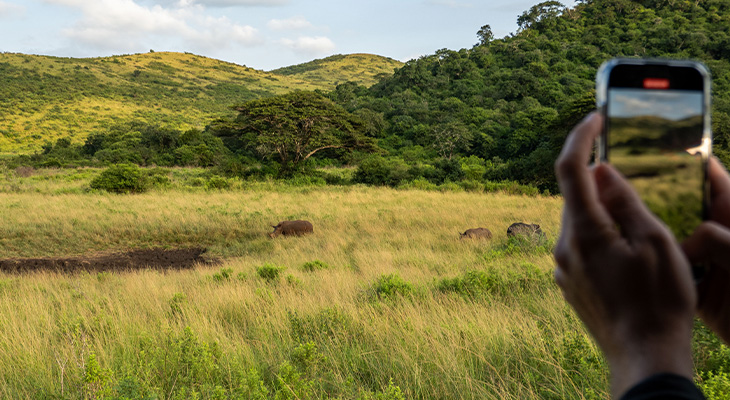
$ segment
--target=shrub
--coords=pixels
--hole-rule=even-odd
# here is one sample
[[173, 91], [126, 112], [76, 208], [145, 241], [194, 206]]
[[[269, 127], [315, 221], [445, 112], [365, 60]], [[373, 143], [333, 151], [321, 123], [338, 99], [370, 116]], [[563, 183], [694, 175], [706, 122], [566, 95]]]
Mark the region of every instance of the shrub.
[[391, 274], [387, 275], [382, 275], [374, 282], [369, 291], [371, 299], [393, 299], [397, 297], [409, 297], [413, 295], [415, 291], [412, 285], [396, 274]]
[[431, 190], [435, 190], [439, 187], [435, 184], [422, 177], [419, 177], [411, 181], [400, 185], [399, 184], [399, 188], [406, 189]]
[[484, 192], [500, 192], [508, 194], [524, 195], [531, 196], [537, 196], [540, 194], [540, 190], [536, 187], [528, 185], [523, 185], [513, 181], [503, 181], [499, 182], [489, 181], [484, 182]]
[[553, 242], [542, 235], [534, 235], [530, 237], [522, 235], [510, 236], [507, 242], [502, 245], [494, 247], [484, 255], [484, 259], [489, 262], [503, 259], [504, 257], [528, 254], [529, 255], [539, 255], [552, 253], [553, 246]]
[[462, 277], [448, 278], [442, 280], [436, 284], [436, 290], [442, 293], [454, 293], [470, 299], [484, 298], [490, 295], [496, 295], [507, 297], [533, 289], [547, 287], [552, 285], [552, 275], [541, 271], [534, 265], [530, 263], [524, 263], [507, 269], [501, 268], [491, 268], [485, 271], [468, 271]]
[[385, 185], [389, 183], [390, 173], [390, 169], [386, 160], [382, 157], [378, 156], [374, 156], [363, 160], [356, 170], [353, 180], [358, 183], [362, 183], [372, 185]]
[[206, 188], [210, 190], [221, 190], [230, 189], [231, 185], [231, 181], [224, 177], [217, 175], [212, 175], [208, 180], [206, 184]]
[[103, 171], [95, 178], [90, 183], [91, 188], [103, 190], [115, 193], [138, 193], [145, 192], [148, 188], [148, 181], [143, 172], [138, 166], [131, 164], [116, 164]]
[[462, 277], [448, 278], [444, 279], [437, 283], [436, 290], [443, 293], [455, 293], [465, 297], [475, 299], [491, 292], [493, 287], [499, 283], [495, 275], [491, 275], [483, 271], [467, 271]]
[[268, 263], [261, 266], [257, 267], [257, 272], [258, 276], [264, 279], [268, 282], [274, 282], [278, 280], [285, 267], [281, 266], [276, 266]]
[[331, 268], [331, 266], [323, 262], [318, 260], [314, 260], [314, 261], [307, 262], [303, 264], [302, 269], [305, 271], [309, 272], [313, 272], [318, 270], [327, 269]]
[[230, 280], [232, 276], [233, 270], [230, 268], [222, 268], [219, 273], [214, 273], [212, 276], [213, 280], [217, 282], [221, 282]]
[[287, 274], [286, 279], [286, 283], [291, 286], [296, 287], [300, 286], [301, 284], [301, 280], [300, 280], [293, 275], [291, 274]]

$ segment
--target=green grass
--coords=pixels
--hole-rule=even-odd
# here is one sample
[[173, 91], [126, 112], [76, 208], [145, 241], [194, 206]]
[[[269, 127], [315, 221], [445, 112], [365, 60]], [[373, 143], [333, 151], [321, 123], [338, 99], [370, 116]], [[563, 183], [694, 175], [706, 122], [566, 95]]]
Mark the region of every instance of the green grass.
[[[488, 256], [508, 245], [505, 229], [516, 220], [540, 223], [553, 239], [557, 233], [561, 202], [558, 198], [359, 187], [302, 187], [242, 182], [230, 190], [186, 189], [176, 184], [140, 195], [114, 195], [83, 189], [98, 171], [82, 169], [70, 171], [38, 171], [23, 179], [6, 170], [0, 191], [1, 249], [6, 256], [25, 257], [75, 255], [140, 247], [206, 245], [212, 255], [225, 258], [222, 266], [172, 272], [146, 271], [65, 276], [52, 273], [36, 273], [22, 276], [0, 275], [0, 365], [14, 367], [0, 369], [0, 396], [11, 398], [119, 398], [134, 392], [138, 398], [183, 398], [195, 395], [209, 399], [246, 393], [241, 398], [338, 398], [346, 399], [451, 398], [584, 398], [606, 394], [605, 366], [597, 356], [586, 362], [585, 353], [598, 354], [548, 276], [553, 264], [550, 252], [513, 250], [498, 258]], [[440, 290], [440, 282], [465, 276], [468, 271], [486, 271], [511, 290], [484, 290], [478, 297]], [[272, 239], [266, 236], [274, 222], [298, 218], [312, 220], [315, 230], [310, 236]], [[476, 225], [489, 227], [496, 234], [492, 242], [464, 242], [457, 233]], [[172, 169], [173, 182], [184, 181], [205, 171]]]
[[[0, 276], [0, 397], [16, 399], [138, 398], [265, 399], [599, 399], [608, 397], [607, 367], [603, 358], [553, 283], [551, 249], [559, 230], [561, 198], [455, 191], [430, 191], [350, 186], [296, 186], [267, 182], [238, 182], [229, 190], [211, 190], [182, 183], [206, 177], [202, 169], [170, 169], [171, 186], [136, 195], [115, 195], [83, 189], [99, 170], [38, 170], [23, 178], [9, 171], [0, 174], [0, 252], [11, 257], [67, 256], [143, 247], [205, 246], [223, 265], [171, 272], [147, 271], [66, 275], [48, 272]], [[700, 324], [695, 342], [699, 382], [711, 393], [721, 393], [728, 380], [722, 345]], [[313, 235], [269, 239], [270, 225], [284, 219], [308, 219], [314, 223]], [[548, 236], [540, 243], [508, 241], [505, 230], [514, 221], [539, 223]], [[462, 241], [457, 233], [474, 226], [488, 227], [495, 235], [491, 241]]]

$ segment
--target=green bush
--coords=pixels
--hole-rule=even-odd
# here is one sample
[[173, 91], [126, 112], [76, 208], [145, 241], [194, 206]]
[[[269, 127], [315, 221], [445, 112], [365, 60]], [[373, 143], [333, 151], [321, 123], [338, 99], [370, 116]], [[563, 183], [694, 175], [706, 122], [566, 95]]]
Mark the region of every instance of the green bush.
[[484, 192], [499, 192], [508, 194], [519, 195], [536, 196], [540, 195], [540, 190], [536, 187], [530, 185], [526, 185], [520, 184], [516, 182], [510, 181], [503, 181], [499, 182], [489, 181], [484, 182]]
[[307, 262], [303, 264], [302, 269], [305, 271], [309, 272], [313, 272], [318, 270], [327, 269], [331, 268], [331, 266], [323, 262], [318, 260], [314, 260], [314, 261]]
[[398, 297], [411, 297], [415, 292], [412, 284], [406, 281], [397, 274], [389, 274], [387, 275], [383, 275], [378, 278], [369, 289], [369, 295], [370, 299], [394, 299]]
[[279, 280], [281, 274], [286, 267], [280, 266], [276, 266], [268, 263], [261, 266], [257, 267], [257, 272], [258, 276], [264, 279], [268, 282], [275, 282]]
[[475, 299], [491, 292], [492, 290], [499, 282], [495, 275], [489, 274], [483, 271], [467, 271], [462, 277], [448, 278], [444, 279], [437, 283], [436, 290], [442, 293], [455, 293], [465, 297]]
[[437, 282], [435, 287], [436, 291], [443, 293], [453, 293], [471, 299], [479, 299], [494, 295], [507, 297], [522, 293], [530, 290], [548, 287], [553, 284], [551, 273], [543, 272], [531, 263], [524, 263], [517, 266], [513, 266], [508, 269], [500, 268], [491, 268], [485, 271], [468, 271], [462, 277], [447, 278]]
[[353, 180], [358, 183], [362, 183], [372, 185], [386, 185], [390, 183], [390, 168], [386, 159], [380, 156], [374, 156], [363, 160], [356, 170]]
[[229, 268], [224, 268], [219, 271], [221, 272], [219, 272], [212, 275], [212, 279], [216, 282], [222, 282], [227, 281], [231, 279], [233, 273], [233, 269]]
[[148, 181], [144, 173], [138, 166], [131, 164], [116, 164], [103, 171], [95, 178], [90, 183], [90, 188], [103, 190], [114, 193], [138, 193], [145, 192], [148, 188]]
[[206, 183], [206, 188], [209, 190], [225, 190], [231, 188], [231, 181], [224, 177], [217, 175], [212, 175]]

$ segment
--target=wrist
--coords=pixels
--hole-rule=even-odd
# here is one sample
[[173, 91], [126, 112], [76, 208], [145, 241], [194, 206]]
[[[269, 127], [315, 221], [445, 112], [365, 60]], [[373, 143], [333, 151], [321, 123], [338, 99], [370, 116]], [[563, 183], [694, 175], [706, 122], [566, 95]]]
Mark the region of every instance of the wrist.
[[611, 391], [614, 398], [618, 398], [638, 383], [656, 374], [669, 373], [685, 377], [692, 381], [693, 375], [693, 369], [691, 339], [691, 324], [675, 329], [658, 336], [638, 339], [628, 339], [617, 346], [619, 351], [605, 352], [611, 373]]

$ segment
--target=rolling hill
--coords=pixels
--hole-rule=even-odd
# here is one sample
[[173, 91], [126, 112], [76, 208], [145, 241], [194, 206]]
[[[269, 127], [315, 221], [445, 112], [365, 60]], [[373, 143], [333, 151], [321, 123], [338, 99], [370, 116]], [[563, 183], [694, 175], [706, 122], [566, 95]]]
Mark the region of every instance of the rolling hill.
[[360, 83], [366, 86], [370, 86], [378, 82], [381, 78], [391, 76], [394, 70], [401, 67], [404, 63], [388, 58], [367, 54], [351, 54], [347, 55], [336, 55], [293, 66], [272, 70], [273, 74], [295, 77], [312, 83], [332, 86], [332, 82], [341, 83], [352, 81]]
[[202, 128], [212, 120], [232, 113], [230, 106], [252, 99], [284, 93], [294, 90], [331, 90], [339, 83], [351, 80], [369, 86], [380, 77], [390, 75], [401, 63], [385, 57], [361, 54], [338, 56], [268, 72], [187, 53], [151, 52], [149, 53], [98, 58], [67, 58], [9, 53], [0, 53], [0, 153], [25, 153], [38, 150], [43, 143], [66, 137], [77, 143], [81, 142], [91, 133], [123, 121], [136, 120], [169, 126], [179, 129]]

